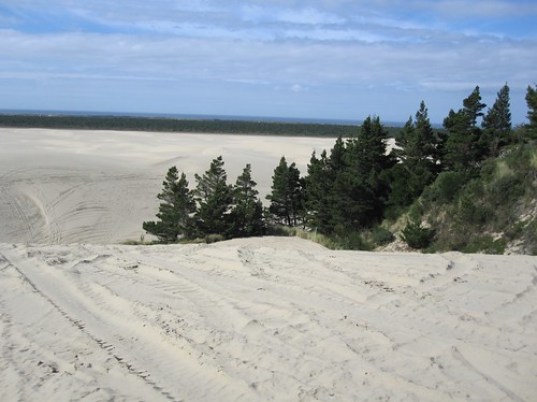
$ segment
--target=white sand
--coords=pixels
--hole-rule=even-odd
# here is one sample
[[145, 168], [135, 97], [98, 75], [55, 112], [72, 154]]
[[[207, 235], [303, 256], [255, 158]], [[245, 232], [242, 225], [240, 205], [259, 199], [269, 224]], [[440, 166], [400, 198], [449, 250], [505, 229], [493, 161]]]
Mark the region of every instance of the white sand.
[[537, 258], [524, 256], [466, 256], [454, 253], [445, 255], [383, 254], [330, 251], [301, 239], [261, 238], [225, 242], [211, 245], [161, 246], [22, 246], [0, 245], [0, 401], [132, 400], [239, 401], [447, 401], [534, 401], [537, 390]]
[[83, 243], [107, 243], [141, 239], [143, 221], [154, 219], [159, 206], [156, 196], [160, 191], [163, 179], [169, 167], [175, 165], [189, 177], [191, 189], [195, 187], [194, 174], [206, 172], [212, 159], [222, 155], [226, 164], [229, 184], [233, 184], [247, 163], [252, 163], [253, 177], [263, 198], [270, 192], [273, 171], [283, 154], [290, 162], [294, 161], [304, 174], [312, 152], [332, 148], [335, 139], [284, 137], [98, 131], [23, 129], [0, 129], [0, 242], [14, 242], [48, 244]]

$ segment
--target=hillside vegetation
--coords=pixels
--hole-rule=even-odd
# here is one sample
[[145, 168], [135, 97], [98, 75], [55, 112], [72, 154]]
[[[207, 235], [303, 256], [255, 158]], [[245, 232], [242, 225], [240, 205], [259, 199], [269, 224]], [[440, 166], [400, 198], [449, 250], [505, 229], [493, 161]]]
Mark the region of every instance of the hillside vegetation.
[[508, 250], [521, 253], [537, 255], [537, 145], [533, 143], [515, 145], [505, 148], [500, 156], [486, 160], [479, 171], [474, 174], [455, 172], [442, 172], [433, 184], [427, 187], [420, 198], [412, 205], [404, 219], [416, 224], [417, 222], [429, 228], [430, 244], [422, 244], [427, 251], [437, 251], [458, 250], [464, 252], [479, 252], [501, 254]]
[[396, 137], [396, 147], [388, 154], [386, 140], [389, 134], [378, 116], [368, 116], [354, 135], [348, 138], [338, 137], [332, 149], [311, 156], [306, 175], [302, 175], [294, 163], [282, 157], [272, 176], [272, 192], [266, 197], [270, 204], [263, 211], [248, 164], [234, 186], [228, 184], [223, 158], [215, 158], [203, 176], [196, 175], [196, 189], [190, 190], [184, 175], [172, 166], [164, 183], [157, 221], [144, 223], [144, 229], [165, 242], [202, 238], [215, 240], [273, 233], [296, 234], [313, 239], [333, 248], [372, 249], [401, 239], [411, 248], [432, 251], [458, 250], [465, 252], [503, 253], [507, 251], [537, 254], [537, 90], [529, 86], [527, 94], [529, 124], [512, 129], [508, 84], [500, 89], [492, 106], [486, 110], [478, 86], [467, 97], [458, 111], [450, 110], [443, 123], [444, 130], [434, 130], [429, 120], [427, 108], [422, 100], [416, 115], [410, 118]]

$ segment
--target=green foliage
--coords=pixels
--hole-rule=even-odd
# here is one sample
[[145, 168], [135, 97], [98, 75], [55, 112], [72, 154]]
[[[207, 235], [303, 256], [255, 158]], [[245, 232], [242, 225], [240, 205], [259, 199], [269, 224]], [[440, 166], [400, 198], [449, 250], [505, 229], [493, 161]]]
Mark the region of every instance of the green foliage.
[[256, 189], [256, 183], [251, 176], [251, 165], [247, 164], [242, 173], [237, 179], [236, 183], [233, 189], [234, 205], [231, 213], [232, 237], [241, 237], [258, 236], [263, 235], [265, 231], [265, 227], [262, 204], [258, 197], [258, 192]]
[[282, 222], [290, 226], [295, 226], [298, 222], [303, 221], [303, 217], [305, 212], [304, 207], [304, 183], [300, 176], [300, 172], [296, 167], [294, 162], [288, 165], [285, 157], [282, 157], [278, 166], [275, 168], [273, 177], [272, 192], [266, 197], [270, 202], [269, 212], [275, 216], [278, 222]]
[[[338, 196], [334, 192], [334, 178], [337, 173], [332, 164], [325, 151], [323, 151], [319, 159], [314, 152], [307, 167], [308, 173], [305, 179], [305, 192], [306, 220], [309, 227], [314, 228], [320, 232], [328, 234], [333, 231], [333, 211], [334, 197]], [[342, 142], [340, 137], [336, 142], [336, 147], [338, 142]]]
[[232, 187], [226, 183], [227, 175], [224, 169], [224, 163], [221, 156], [212, 161], [209, 169], [201, 176], [196, 174], [197, 188], [193, 191], [188, 190], [188, 184], [184, 172], [179, 179], [176, 167], [170, 168], [163, 184], [163, 192], [157, 196], [162, 201], [157, 216], [159, 220], [155, 222], [143, 222], [143, 229], [158, 237], [159, 241], [169, 243], [181, 240], [205, 239], [206, 242], [215, 242], [226, 238], [263, 235], [266, 229], [264, 219], [262, 206], [255, 188], [256, 184], [251, 177], [251, 165], [247, 165], [242, 174], [237, 179], [236, 185]]
[[394, 160], [386, 154], [386, 133], [378, 117], [373, 118], [369, 116], [364, 121], [357, 137], [347, 141], [344, 148], [338, 151], [341, 155], [340, 170], [336, 171], [333, 188], [334, 197], [332, 207], [333, 214], [332, 219], [333, 227], [343, 226], [347, 232], [352, 232], [360, 229], [367, 228], [380, 221], [383, 215], [389, 192], [389, 188], [386, 171], [393, 166]]
[[163, 184], [163, 191], [157, 196], [161, 201], [157, 215], [158, 221], [143, 222], [143, 229], [149, 233], [153, 234], [162, 242], [166, 243], [175, 242], [179, 236], [186, 238], [192, 237], [194, 227], [191, 215], [195, 210], [195, 205], [192, 193], [188, 188], [188, 182], [184, 173], [182, 173], [179, 179], [177, 168], [174, 166], [169, 169]]
[[445, 204], [453, 201], [461, 189], [469, 179], [470, 176], [464, 172], [442, 172], [436, 179], [434, 183], [429, 187], [428, 187], [423, 196], [424, 201], [430, 203]]
[[[185, 133], [211, 133], [257, 135], [296, 136], [338, 138], [338, 136], [351, 137], [356, 131], [357, 127], [353, 125], [304, 123], [295, 123], [260, 121], [227, 120], [215, 119], [184, 119], [152, 117], [108, 116], [76, 116], [20, 115], [10, 115], [0, 114], [0, 127], [41, 128], [98, 130], [117, 130]], [[389, 132], [392, 137], [398, 134], [400, 129], [396, 127], [390, 127]]]
[[[193, 200], [184, 175], [179, 179], [176, 169], [170, 171], [164, 184], [157, 222], [144, 222], [144, 228], [166, 242], [197, 236], [209, 242], [235, 237], [269, 234], [295, 235], [315, 240], [328, 247], [366, 250], [394, 241], [386, 222], [379, 225], [383, 217], [391, 218], [396, 226], [401, 224], [400, 215], [405, 214], [408, 220], [400, 236], [411, 247], [430, 251], [459, 250], [467, 252], [503, 253], [509, 241], [518, 240], [526, 252], [537, 253], [537, 222], [534, 217], [537, 197], [537, 149], [529, 134], [535, 129], [535, 89], [528, 88], [529, 125], [512, 130], [509, 107], [509, 89], [506, 84], [498, 93], [495, 103], [485, 114], [478, 86], [463, 102], [463, 107], [457, 112], [451, 110], [444, 121], [445, 131], [433, 132], [423, 101], [414, 119], [410, 118], [397, 139], [398, 149], [387, 155], [385, 141], [388, 134], [378, 117], [366, 117], [356, 136], [346, 139], [338, 137], [332, 149], [311, 157], [306, 177], [302, 177], [294, 162], [289, 165], [283, 156], [274, 171], [269, 208], [264, 212], [251, 173], [251, 166], [247, 165], [234, 186], [228, 185], [222, 157], [213, 160], [208, 171], [202, 176], [196, 175], [197, 186]], [[285, 224], [287, 229], [277, 225], [266, 227], [265, 222]], [[175, 193], [182, 194], [181, 202], [175, 202]], [[184, 207], [179, 213], [174, 206], [182, 203]], [[193, 215], [197, 222], [195, 234], [192, 223]]]
[[380, 226], [376, 226], [378, 227], [373, 228], [370, 234], [370, 238], [372, 243], [376, 246], [382, 246], [390, 243], [395, 240], [395, 235], [390, 231]]
[[308, 231], [301, 228], [285, 226], [276, 225], [269, 228], [268, 235], [278, 236], [282, 236], [297, 237], [317, 243], [329, 249], [335, 250], [344, 248], [337, 242], [334, 237], [325, 235], [316, 231]]
[[531, 215], [535, 209], [535, 200], [537, 196], [537, 146], [533, 144], [521, 144], [504, 148], [503, 157], [485, 160], [479, 173], [470, 175], [459, 172], [446, 172], [441, 174], [432, 186], [425, 191], [421, 199], [423, 206], [421, 214], [426, 216], [436, 231], [434, 247], [437, 251], [458, 250], [466, 252], [477, 252], [498, 253], [505, 249], [506, 242], [516, 240], [523, 242], [522, 249], [528, 252], [537, 244], [527, 229], [527, 225], [521, 221], [522, 217]]
[[499, 254], [504, 254], [507, 243], [505, 239], [500, 238], [495, 240], [492, 236], [488, 235], [483, 235], [471, 238], [467, 244], [461, 249], [462, 252], [469, 253]]
[[498, 156], [500, 148], [508, 144], [511, 140], [510, 136], [511, 132], [511, 116], [510, 107], [509, 88], [507, 84], [498, 92], [496, 100], [492, 108], [489, 109], [483, 119], [482, 126], [484, 130], [481, 139], [481, 147], [485, 149], [488, 156]]
[[407, 223], [406, 227], [402, 230], [401, 239], [407, 243], [411, 248], [418, 249], [423, 249], [428, 247], [431, 243], [433, 239], [434, 235], [434, 230], [427, 228], [423, 227], [420, 222], [412, 221]]
[[394, 219], [408, 206], [412, 203], [435, 178], [439, 170], [438, 158], [439, 160], [438, 140], [431, 126], [428, 116], [428, 111], [423, 100], [416, 114], [416, 122], [410, 117], [396, 142], [397, 148], [393, 151], [399, 162], [387, 174], [391, 187], [388, 202], [388, 208], [384, 216], [390, 219]]
[[526, 96], [525, 98], [527, 103], [528, 108], [528, 112], [527, 116], [529, 120], [529, 125], [533, 130], [537, 130], [537, 85], [535, 89], [528, 85]]
[[332, 237], [336, 244], [338, 244], [340, 248], [350, 250], [358, 250], [369, 251], [373, 250], [374, 246], [367, 241], [364, 237], [364, 233], [357, 231], [348, 231], [338, 234], [337, 234]]
[[457, 202], [454, 204], [453, 218], [459, 221], [463, 225], [473, 225], [478, 228], [483, 226], [489, 220], [493, 213], [487, 203], [483, 202], [484, 192], [483, 184], [480, 180], [476, 179], [467, 184], [457, 198]]
[[230, 212], [233, 201], [232, 187], [227, 184], [227, 174], [224, 168], [224, 162], [221, 155], [211, 162], [210, 167], [202, 176], [196, 174], [195, 178], [197, 182], [195, 193], [199, 207], [195, 217], [199, 233], [208, 234], [219, 234], [229, 236], [232, 230], [232, 224]]
[[461, 171], [467, 170], [476, 167], [483, 158], [485, 154], [481, 139], [482, 131], [477, 125], [477, 119], [483, 116], [482, 110], [486, 105], [481, 100], [479, 85], [472, 92], [463, 102], [463, 108], [456, 112], [450, 110], [449, 114], [444, 120], [444, 126], [448, 133], [445, 145], [445, 153], [443, 159], [444, 167], [450, 170]]

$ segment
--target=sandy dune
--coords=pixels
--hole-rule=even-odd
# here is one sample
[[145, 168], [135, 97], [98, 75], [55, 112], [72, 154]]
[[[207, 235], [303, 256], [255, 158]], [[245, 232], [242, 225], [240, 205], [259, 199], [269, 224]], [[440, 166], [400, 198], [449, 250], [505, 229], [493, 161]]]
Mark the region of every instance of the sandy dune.
[[0, 401], [25, 400], [96, 400], [279, 401], [417, 400], [532, 401], [537, 393], [537, 258], [520, 256], [491, 256], [389, 254], [331, 251], [300, 239], [266, 238], [230, 241], [211, 245], [143, 246], [0, 246], [0, 354]]
[[537, 257], [520, 256], [467, 256], [459, 254], [431, 255], [329, 251], [316, 244], [293, 238], [263, 238], [231, 241], [210, 245], [130, 246], [107, 244], [140, 237], [142, 221], [153, 218], [157, 208], [157, 197], [165, 171], [173, 164], [189, 175], [206, 170], [212, 158], [223, 154], [231, 182], [250, 161], [262, 195], [269, 191], [272, 171], [283, 153], [304, 169], [313, 149], [331, 148], [333, 139], [289, 138], [116, 132], [0, 129], [0, 382], [0, 401], [166, 401], [389, 401], [532, 401], [537, 393]]
[[161, 190], [161, 183], [169, 167], [175, 165], [189, 177], [191, 188], [195, 186], [194, 173], [202, 173], [207, 170], [212, 159], [220, 155], [224, 156], [229, 182], [233, 184], [247, 163], [251, 163], [253, 176], [263, 197], [270, 192], [272, 173], [282, 155], [295, 162], [304, 173], [312, 151], [332, 148], [335, 139], [283, 137], [131, 132], [27, 129], [0, 129], [0, 242], [14, 242], [48, 244], [83, 243], [110, 243], [141, 238], [143, 221], [153, 219], [158, 207], [157, 193]]

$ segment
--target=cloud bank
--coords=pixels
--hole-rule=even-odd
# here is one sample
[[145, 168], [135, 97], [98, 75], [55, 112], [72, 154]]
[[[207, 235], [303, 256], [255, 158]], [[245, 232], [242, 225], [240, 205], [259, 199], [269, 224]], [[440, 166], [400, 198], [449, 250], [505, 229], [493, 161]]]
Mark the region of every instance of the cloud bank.
[[524, 99], [525, 88], [536, 81], [537, 33], [533, 23], [537, 14], [537, 5], [528, 1], [339, 1], [193, 1], [183, 4], [172, 1], [87, 1], [82, 4], [69, 0], [50, 0], [45, 8], [40, 1], [19, 0], [0, 5], [0, 81], [7, 96], [0, 102], [0, 108], [51, 109], [250, 115], [361, 119], [370, 114], [378, 114], [385, 120], [404, 120], [417, 109], [421, 98], [428, 104], [432, 120], [441, 121], [450, 108], [457, 108], [475, 85], [480, 85], [486, 103], [492, 104], [496, 92], [506, 81], [511, 86], [514, 121], [523, 122], [526, 114]]

